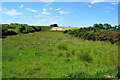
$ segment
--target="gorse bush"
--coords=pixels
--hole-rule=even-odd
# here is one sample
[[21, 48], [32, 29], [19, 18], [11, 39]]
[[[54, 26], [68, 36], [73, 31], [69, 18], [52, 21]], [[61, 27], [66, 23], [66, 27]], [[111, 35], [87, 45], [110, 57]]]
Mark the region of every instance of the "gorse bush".
[[27, 27], [27, 31], [30, 32], [34, 32], [34, 29], [31, 27]]
[[[48, 30], [52, 27], [47, 26], [43, 27], [44, 26], [30, 26], [26, 24], [22, 24], [14, 23], [16, 24], [12, 23], [10, 24], [4, 24], [0, 25], [2, 26], [2, 37], [5, 38], [7, 36], [11, 35], [15, 35], [21, 33], [27, 34], [30, 33], [37, 31], [45, 30], [49, 29]], [[42, 27], [42, 28], [41, 29], [41, 27]]]
[[41, 27], [39, 26], [33, 26], [31, 27], [35, 30], [33, 31], [41, 31]]
[[94, 24], [93, 27], [81, 28], [80, 28], [77, 30], [67, 30], [63, 32], [65, 34], [66, 33], [70, 35], [72, 35], [76, 37], [81, 38], [85, 40], [91, 40], [96, 41], [94, 40], [106, 41], [110, 41], [113, 45], [115, 42], [119, 42], [120, 36], [119, 37], [120, 33], [119, 30], [120, 32], [120, 24], [119, 26], [115, 26], [113, 27], [109, 24], [103, 24], [105, 25], [101, 24]]

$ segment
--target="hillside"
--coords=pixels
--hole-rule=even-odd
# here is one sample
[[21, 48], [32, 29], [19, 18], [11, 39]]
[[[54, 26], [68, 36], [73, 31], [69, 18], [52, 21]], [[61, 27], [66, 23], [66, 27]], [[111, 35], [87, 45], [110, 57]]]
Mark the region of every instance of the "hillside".
[[118, 45], [116, 44], [112, 44], [109, 42], [93, 41], [83, 40], [78, 38], [72, 37], [71, 36], [67, 34], [63, 34], [62, 32], [58, 32], [40, 31], [42, 32], [37, 32], [26, 34], [21, 34], [10, 36], [5, 37], [7, 38], [2, 39], [3, 44], [2, 48], [3, 48], [2, 58], [3, 56], [2, 65], [2, 72], [3, 78], [106, 78], [110, 77], [113, 78], [117, 77], [118, 73], [117, 67], [118, 63]]
[[60, 31], [71, 30], [78, 29], [80, 28], [68, 27], [53, 27], [49, 30], [54, 31]]

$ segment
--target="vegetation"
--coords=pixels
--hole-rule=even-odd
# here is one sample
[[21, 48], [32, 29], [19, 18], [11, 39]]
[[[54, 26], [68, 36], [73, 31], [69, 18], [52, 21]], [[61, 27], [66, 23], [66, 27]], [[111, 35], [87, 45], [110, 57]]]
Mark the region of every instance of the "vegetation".
[[[50, 30], [54, 28], [51, 26], [30, 26], [26, 24], [23, 24], [13, 23], [9, 25], [7, 24], [2, 24], [2, 30], [3, 34], [2, 35], [6, 38], [2, 38], [2, 77], [5, 78], [116, 78], [120, 77], [118, 71], [119, 64], [118, 59], [118, 44], [116, 44], [117, 41], [118, 43], [119, 37], [119, 30], [120, 30], [119, 26], [115, 26], [113, 27], [109, 24], [96, 24], [95, 23], [93, 27], [82, 28], [76, 29], [71, 28], [67, 29], [64, 29], [64, 32], [53, 31]], [[112, 43], [116, 43], [114, 44], [110, 44]], [[63, 27], [62, 30], [63, 31]]]
[[60, 31], [71, 30], [75, 30], [80, 28], [68, 27], [53, 27], [49, 30], [54, 31]]
[[39, 31], [43, 31], [46, 30], [44, 31], [49, 30], [53, 27], [47, 26], [30, 26], [26, 24], [10, 23], [12, 24], [8, 25], [10, 24], [2, 24], [2, 37], [5, 38], [7, 36], [15, 35], [21, 33], [27, 34], [30, 33]]
[[54, 27], [58, 27], [58, 25], [56, 24], [51, 24], [50, 26]]
[[63, 32], [58, 32], [40, 31], [42, 32], [38, 32], [26, 34], [21, 34], [10, 36], [7, 37], [2, 40], [3, 44], [3, 50], [2, 58], [3, 56], [2, 65], [2, 71], [3, 78], [117, 78], [118, 76], [118, 71], [117, 67], [118, 63], [118, 45], [114, 44], [112, 44], [109, 42], [94, 41], [90, 41], [82, 40], [78, 38], [72, 37], [69, 35], [61, 33]]
[[81, 38], [85, 40], [91, 40], [96, 41], [94, 40], [106, 41], [110, 41], [113, 45], [115, 42], [119, 42], [120, 36], [119, 37], [120, 33], [120, 25], [118, 26], [113, 26], [113, 28], [110, 24], [106, 23], [107, 24], [102, 25], [104, 24], [94, 24], [93, 27], [81, 28], [77, 30], [65, 30], [64, 33], [65, 35], [66, 33], [72, 35], [76, 37]]

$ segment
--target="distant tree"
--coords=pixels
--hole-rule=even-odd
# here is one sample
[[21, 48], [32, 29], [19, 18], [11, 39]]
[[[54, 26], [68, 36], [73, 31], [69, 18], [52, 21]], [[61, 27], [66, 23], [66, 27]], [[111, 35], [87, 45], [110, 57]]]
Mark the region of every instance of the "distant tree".
[[99, 24], [94, 24], [93, 27], [96, 28], [100, 28]]
[[18, 25], [18, 23], [10, 23], [10, 25]]
[[112, 27], [110, 24], [106, 23], [104, 25], [105, 29], [108, 29]]
[[104, 29], [103, 24], [99, 24], [99, 28]]
[[114, 27], [115, 29], [119, 27], [117, 26], [116, 24]]
[[50, 26], [54, 27], [58, 27], [58, 25], [56, 24], [51, 24]]

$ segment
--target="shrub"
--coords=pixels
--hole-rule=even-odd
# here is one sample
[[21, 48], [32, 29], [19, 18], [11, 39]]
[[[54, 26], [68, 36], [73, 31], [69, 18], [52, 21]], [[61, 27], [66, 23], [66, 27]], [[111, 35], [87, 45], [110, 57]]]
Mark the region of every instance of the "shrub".
[[22, 34], [23, 33], [25, 34], [30, 33], [26, 30], [23, 30]]
[[58, 47], [58, 49], [63, 50], [67, 50], [67, 46], [64, 44], [59, 44]]
[[27, 28], [24, 26], [20, 26], [18, 27], [19, 31], [19, 32], [23, 33], [23, 29], [24, 30]]
[[30, 32], [34, 32], [34, 29], [31, 27], [27, 27], [27, 31]]
[[41, 31], [41, 27], [39, 26], [33, 26], [31, 27], [35, 30], [33, 31]]
[[79, 55], [79, 59], [80, 59], [87, 62], [91, 63], [93, 60], [91, 56], [89, 55], [91, 54], [85, 53]]
[[7, 29], [9, 30], [5, 31], [5, 35], [16, 35], [18, 33], [16, 31], [12, 29]]

